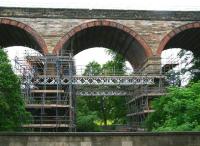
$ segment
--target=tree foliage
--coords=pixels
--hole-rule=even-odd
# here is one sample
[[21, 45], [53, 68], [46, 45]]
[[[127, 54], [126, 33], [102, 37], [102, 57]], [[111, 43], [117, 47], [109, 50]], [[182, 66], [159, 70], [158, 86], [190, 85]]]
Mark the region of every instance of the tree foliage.
[[104, 75], [116, 75], [114, 74], [120, 75], [124, 75], [125, 73], [126, 66], [125, 65], [125, 60], [123, 56], [122, 55], [112, 51], [113, 50], [107, 50], [107, 53], [112, 56], [112, 60], [107, 62], [104, 65], [103, 63], [102, 70]]
[[178, 54], [177, 57], [179, 60], [180, 65], [178, 70], [176, 69], [171, 69], [167, 75], [168, 79], [170, 85], [177, 86], [181, 86], [185, 83], [183, 82], [198, 82], [200, 79], [200, 69], [199, 71], [200, 63], [200, 55], [197, 53], [192, 53], [192, 52], [187, 50], [181, 49]]
[[86, 65], [86, 68], [83, 74], [83, 75], [90, 76], [96, 76], [101, 74], [102, 70], [101, 65], [98, 63], [94, 61], [91, 62]]
[[194, 57], [192, 61], [193, 62], [193, 66], [190, 68], [190, 72], [192, 72], [193, 76], [192, 75], [192, 80], [190, 81], [194, 82], [198, 82], [200, 79], [200, 69], [199, 71], [200, 65], [200, 56], [195, 54], [194, 53]]
[[[98, 97], [79, 97], [77, 98], [78, 106], [77, 105], [79, 111], [77, 116], [78, 118], [77, 123], [78, 127], [83, 127], [78, 129], [80, 130], [78, 131], [96, 131], [100, 130], [95, 126], [95, 121], [101, 121], [99, 122], [106, 126], [108, 121], [112, 121], [113, 124], [122, 124], [126, 123], [126, 114], [125, 97], [109, 97], [103, 96], [105, 97], [100, 97], [96, 96]], [[84, 70], [84, 75], [96, 75], [94, 76], [101, 75], [123, 75], [125, 72], [125, 60], [122, 56], [111, 51], [107, 52], [112, 55], [112, 59], [101, 66], [101, 65], [94, 61], [90, 62], [86, 67], [85, 72]], [[84, 109], [88, 109], [86, 111], [82, 110]], [[90, 122], [91, 127], [88, 125]], [[103, 89], [98, 89], [101, 90]]]
[[98, 118], [97, 112], [95, 111], [90, 110], [88, 106], [87, 100], [83, 97], [77, 97], [77, 102], [78, 100], [77, 105], [78, 108], [77, 113], [77, 131], [85, 132], [100, 131], [100, 129], [96, 123], [95, 122]]
[[155, 109], [155, 112], [151, 114], [150, 115], [146, 121], [146, 125], [149, 131], [199, 131], [200, 129], [200, 82], [196, 82], [198, 83], [192, 83], [186, 87], [182, 88], [178, 87], [173, 87], [169, 88], [167, 96], [163, 96], [154, 100], [152, 104], [153, 109]]
[[200, 54], [196, 52], [192, 53], [193, 52], [182, 49], [178, 54], [178, 57], [183, 60], [181, 61], [185, 64], [184, 65], [181, 70], [181, 72], [180, 70], [181, 74], [186, 74], [184, 73], [189, 72], [191, 75], [191, 81], [194, 82], [198, 82], [200, 79], [200, 70], [199, 72], [200, 65]]
[[22, 96], [21, 98], [20, 82], [19, 78], [15, 75], [11, 67], [11, 64], [10, 64], [6, 53], [1, 49], [0, 50], [0, 131], [13, 131], [20, 130], [21, 125], [27, 122], [28, 122], [29, 113], [26, 112], [25, 107], [23, 100]]

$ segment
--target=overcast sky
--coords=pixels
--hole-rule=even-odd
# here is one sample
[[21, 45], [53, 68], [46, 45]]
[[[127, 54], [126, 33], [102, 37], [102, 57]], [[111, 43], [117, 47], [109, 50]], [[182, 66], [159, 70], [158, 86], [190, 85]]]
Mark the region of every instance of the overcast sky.
[[200, 0], [0, 0], [0, 6], [21, 7], [42, 7], [63, 8], [80, 8], [99, 9], [127, 9], [148, 10], [200, 10]]

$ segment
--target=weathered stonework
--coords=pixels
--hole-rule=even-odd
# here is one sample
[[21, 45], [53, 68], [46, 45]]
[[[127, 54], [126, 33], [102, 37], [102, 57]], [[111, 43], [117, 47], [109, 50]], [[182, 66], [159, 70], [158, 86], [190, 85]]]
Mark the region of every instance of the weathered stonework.
[[97, 10], [75, 9], [51, 9], [17, 8], [6, 8], [0, 7], [0, 17], [4, 18], [8, 18], [22, 22], [26, 24], [38, 32], [44, 39], [48, 47], [50, 54], [54, 48], [59, 40], [63, 36], [68, 32], [77, 26], [83, 23], [101, 19], [104, 19], [116, 22], [124, 25], [128, 27], [138, 33], [147, 43], [153, 51], [154, 56], [155, 54], [160, 42], [169, 32], [176, 28], [189, 23], [200, 20], [200, 14], [197, 12], [175, 12], [153, 11], [144, 11], [122, 10]]
[[0, 146], [199, 146], [200, 140], [200, 133], [198, 132], [184, 132], [186, 133], [180, 132], [173, 132], [171, 133], [1, 133], [0, 136]]
[[[62, 19], [38, 18], [34, 19], [30, 18], [21, 18], [9, 17], [9, 19], [18, 20], [16, 21], [22, 22], [28, 25], [37, 31], [42, 37], [45, 41], [48, 47], [50, 54], [58, 42], [64, 35], [75, 27], [82, 24], [83, 23], [91, 21], [95, 21], [97, 19], [78, 19]], [[153, 54], [155, 54], [160, 42], [165, 36], [166, 35], [175, 28], [186, 24], [191, 23], [191, 21], [160, 21], [140, 20], [109, 20], [112, 21], [117, 22], [126, 26], [138, 33], [140, 36], [144, 38], [144, 39], [151, 48], [153, 52]]]
[[64, 44], [67, 37], [71, 36], [85, 27], [85, 28], [93, 26], [98, 24], [93, 24], [94, 21], [98, 22], [101, 21], [106, 24], [108, 21], [113, 22], [119, 25], [126, 27], [121, 30], [129, 32], [130, 29], [135, 33], [133, 37], [146, 47], [143, 48], [148, 48], [150, 53], [147, 53], [147, 57], [156, 56], [160, 56], [161, 53], [164, 46], [171, 37], [180, 32], [186, 28], [196, 27], [200, 27], [200, 12], [186, 12], [172, 11], [174, 12], [166, 11], [147, 11], [125, 10], [99, 10], [77, 9], [54, 9], [32, 8], [10, 8], [0, 7], [0, 18], [7, 18], [24, 24], [30, 28], [29, 32], [33, 33], [32, 28], [35, 36], [40, 36], [44, 41], [36, 37], [39, 42], [45, 46], [46, 53], [56, 52], [57, 48], [62, 47], [59, 43]]

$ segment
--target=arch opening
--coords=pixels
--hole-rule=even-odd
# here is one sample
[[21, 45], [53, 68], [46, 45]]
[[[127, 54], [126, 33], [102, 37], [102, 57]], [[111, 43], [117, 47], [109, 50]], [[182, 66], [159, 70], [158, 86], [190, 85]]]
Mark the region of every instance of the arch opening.
[[200, 42], [199, 44], [200, 34], [200, 23], [196, 22], [197, 23], [192, 23], [181, 26], [177, 28], [176, 28], [166, 35], [162, 40], [157, 50], [157, 55], [161, 55], [162, 51], [165, 50], [173, 48], [179, 48], [191, 51], [194, 53], [194, 56], [200, 56], [200, 51], [197, 49], [200, 48]]
[[49, 51], [47, 51], [47, 47], [44, 40], [42, 39], [38, 33], [29, 26], [25, 24], [14, 20], [2, 18], [1, 20], [0, 18], [0, 47], [3, 48], [15, 46], [22, 46], [31, 48], [43, 54], [45, 54]]
[[193, 61], [194, 58], [193, 55], [192, 51], [188, 51], [183, 49], [177, 48], [171, 48], [173, 49], [169, 49], [162, 51], [161, 58], [162, 69], [166, 76], [166, 80], [169, 85], [178, 86], [186, 86], [191, 80], [193, 76], [192, 72], [192, 68], [194, 64]]
[[28, 62], [28, 57], [33, 56], [43, 56], [43, 54], [36, 50], [28, 47], [20, 46], [14, 46], [10, 47], [3, 48], [3, 50], [7, 53], [8, 59], [9, 59], [12, 66], [12, 68], [15, 74], [19, 76], [21, 76], [31, 72], [31, 67], [29, 63]]
[[[87, 66], [88, 65], [93, 62], [97, 63], [103, 67], [106, 63], [110, 62], [114, 59], [112, 55], [117, 55], [115, 54], [108, 54], [110, 53], [110, 49], [105, 48], [101, 47], [97, 47], [93, 48], [90, 48], [80, 52], [74, 56], [76, 72], [77, 75], [83, 75], [85, 70]], [[131, 65], [128, 61], [125, 60], [125, 64], [124, 69], [126, 75], [131, 74], [133, 71], [133, 69]], [[111, 72], [112, 70], [112, 75], [118, 75], [118, 71], [119, 71], [116, 66], [112, 66], [110, 69]], [[94, 55], [99, 54], [96, 56]]]
[[[186, 79], [181, 79], [181, 80], [186, 83], [182, 83], [181, 85], [186, 85], [190, 80], [195, 81], [199, 80], [200, 76], [199, 66], [200, 50], [199, 52], [200, 45], [199, 41], [200, 37], [200, 23], [198, 22], [194, 22], [196, 23], [192, 23], [184, 25], [174, 29], [163, 38], [157, 50], [157, 55], [159, 55], [160, 56], [164, 52], [169, 50], [173, 50], [171, 52], [176, 54], [175, 48], [176, 49], [182, 49], [176, 57], [175, 57], [178, 62], [174, 64], [175, 63], [171, 63], [171, 69], [173, 65], [177, 64], [177, 66], [173, 68], [173, 73], [170, 74], [173, 75], [175, 71], [176, 72], [180, 74], [178, 78], [182, 78], [187, 76], [188, 77], [185, 82], [184, 80]], [[187, 66], [184, 66], [184, 61]], [[163, 56], [162, 57], [166, 58], [167, 57]], [[184, 59], [184, 58], [188, 58], [189, 59]], [[179, 67], [178, 72], [177, 70]], [[179, 54], [182, 53], [182, 55]], [[181, 71], [184, 70], [183, 72]]]
[[130, 29], [120, 24], [114, 22], [106, 21], [94, 21], [96, 22], [91, 22], [78, 26], [65, 35], [57, 44], [53, 52], [59, 54], [63, 54], [67, 52], [68, 51], [72, 51], [74, 55], [75, 55], [84, 50], [89, 48], [98, 47], [102, 47], [110, 49], [122, 55], [125, 59], [129, 61], [133, 68], [139, 68], [142, 64], [148, 57], [152, 55], [152, 54], [151, 50], [143, 39], [143, 38], [138, 35], [137, 33]]

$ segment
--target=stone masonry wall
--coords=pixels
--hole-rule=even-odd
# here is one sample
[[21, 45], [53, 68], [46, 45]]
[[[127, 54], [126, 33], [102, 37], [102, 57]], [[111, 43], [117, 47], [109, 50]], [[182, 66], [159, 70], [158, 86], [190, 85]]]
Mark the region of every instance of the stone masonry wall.
[[41, 8], [16, 8], [0, 7], [0, 18], [8, 18], [22, 22], [30, 26], [38, 32], [44, 39], [48, 47], [49, 52], [51, 52], [59, 40], [68, 32], [76, 26], [86, 22], [92, 21], [97, 19], [114, 21], [129, 27], [143, 37], [144, 39], [153, 51], [154, 56], [155, 54], [160, 42], [164, 36], [175, 28], [192, 22], [196, 22], [200, 21], [200, 13], [196, 11], [189, 11], [185, 12], [181, 11], [149, 11], [127, 10], [102, 10], [98, 9], [94, 10], [84, 9], [63, 9]]
[[172, 133], [0, 133], [0, 146], [199, 146], [200, 144], [200, 133], [198, 132], [174, 132]]
[[[68, 32], [75, 27], [83, 23], [96, 20], [97, 19], [60, 19], [40, 18], [19, 18], [9, 17], [9, 19], [18, 20], [16, 21], [22, 22], [28, 25], [37, 31], [44, 39], [48, 47], [50, 53], [52, 51], [59, 40]], [[160, 21], [140, 20], [111, 20], [129, 27], [130, 28], [135, 31], [144, 38], [144, 39], [151, 48], [153, 50], [153, 54], [155, 54], [160, 42], [164, 36], [175, 28], [180, 26], [192, 22], [190, 21]]]

